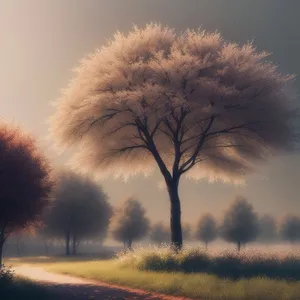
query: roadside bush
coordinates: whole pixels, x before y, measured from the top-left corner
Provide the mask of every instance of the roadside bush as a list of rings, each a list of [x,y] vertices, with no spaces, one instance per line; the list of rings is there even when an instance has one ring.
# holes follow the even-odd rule
[[[1,291],[9,287],[14,281],[14,272],[10,269],[12,268],[8,267],[2,266],[0,269],[0,291]]]

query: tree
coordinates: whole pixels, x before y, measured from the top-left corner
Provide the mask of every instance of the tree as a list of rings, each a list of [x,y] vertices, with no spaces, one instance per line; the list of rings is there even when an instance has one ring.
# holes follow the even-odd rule
[[[190,239],[191,241],[192,235],[192,229],[190,225],[188,223],[184,223],[182,226],[182,236],[183,240],[189,241]]]
[[[238,196],[225,213],[224,216],[223,222],[220,229],[221,235],[226,241],[236,243],[238,251],[240,251],[241,245],[244,245],[256,239],[259,233],[258,218],[256,214],[253,210],[253,206],[244,198],[240,196]]]
[[[51,208],[49,205],[43,212],[41,219],[41,223],[40,221],[36,226],[35,230],[35,234],[39,237],[40,237],[44,245],[46,255],[49,255],[50,249],[54,242],[53,232],[52,231],[50,226],[51,224]]]
[[[62,148],[71,146],[77,151],[72,160],[75,166],[86,172],[119,174],[125,176],[141,173],[149,174],[157,165],[163,177],[169,194],[171,213],[170,223],[172,245],[176,250],[182,247],[181,206],[178,190],[181,177],[185,175],[195,179],[206,177],[212,180],[238,181],[272,154],[292,149],[294,138],[294,130],[290,120],[293,115],[289,95],[284,91],[293,77],[280,74],[272,63],[266,62],[267,52],[257,52],[251,43],[242,46],[224,41],[218,33],[209,33],[199,30],[188,30],[177,36],[173,30],[156,24],[151,24],[142,29],[136,28],[126,36],[118,32],[108,44],[82,60],[71,83],[56,102],[56,112],[50,119],[51,133]]]
[[[164,243],[168,243],[170,240],[170,235],[169,228],[162,223],[163,222],[158,222],[152,226],[150,234],[150,238],[153,242],[161,244]]]
[[[45,221],[48,232],[53,234],[55,236],[65,238],[66,248],[66,255],[70,255],[70,243],[72,239],[72,254],[76,255],[77,246],[82,238],[98,237],[106,233],[108,228],[109,220],[111,216],[111,208],[107,200],[108,198],[100,186],[88,178],[86,178],[70,171],[66,171],[58,173],[57,186],[54,194],[55,200],[48,217]]]
[[[0,169],[1,167],[0,182],[1,189],[0,198],[0,269],[2,264],[2,256],[3,246],[7,238],[14,232],[19,231],[27,227],[39,218],[43,208],[50,201],[50,195],[53,184],[50,174],[51,170],[46,158],[38,149],[36,145],[36,141],[29,134],[22,132],[19,128],[2,123],[0,125]]]
[[[216,222],[214,218],[211,214],[207,214],[202,216],[199,220],[197,225],[195,237],[199,240],[205,243],[206,248],[208,247],[208,243],[209,243],[213,241],[217,238],[217,226]]]
[[[282,221],[280,228],[281,235],[283,238],[283,239],[287,240],[291,243],[296,243],[294,242],[300,241],[300,218],[297,216],[291,215],[287,215]]]
[[[131,249],[133,241],[139,240],[146,236],[149,230],[150,223],[147,217],[145,216],[146,212],[141,203],[134,198],[130,197],[121,203],[120,207],[117,207],[111,221],[111,233],[114,239],[118,241],[123,242],[125,247],[127,246],[129,250]]]
[[[276,240],[277,238],[277,232],[276,223],[275,219],[271,216],[267,214],[263,214],[259,219],[259,235],[258,237],[261,241],[266,242],[271,242]]]

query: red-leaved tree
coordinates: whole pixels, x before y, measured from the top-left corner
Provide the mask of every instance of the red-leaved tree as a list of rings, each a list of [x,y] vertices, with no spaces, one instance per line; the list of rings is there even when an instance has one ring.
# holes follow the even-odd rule
[[[37,149],[35,140],[29,135],[22,132],[19,128],[1,123],[0,128],[0,185],[1,189],[0,196],[0,267],[2,264],[2,251],[4,243],[12,232],[31,226],[34,222],[38,220],[43,209],[48,203],[52,189],[53,183],[51,179],[51,170],[47,160],[43,154]]]

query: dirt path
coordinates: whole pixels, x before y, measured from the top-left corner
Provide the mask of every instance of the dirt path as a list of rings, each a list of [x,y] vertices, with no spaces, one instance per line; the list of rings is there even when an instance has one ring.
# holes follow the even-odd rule
[[[165,296],[163,295],[145,292],[140,290],[125,288],[113,285],[102,283],[96,281],[77,278],[66,275],[51,273],[46,271],[42,268],[24,265],[13,268],[16,274],[30,279],[46,287],[53,296],[53,300],[104,300],[115,299],[124,300],[128,299],[137,300],[188,300],[188,298]]]

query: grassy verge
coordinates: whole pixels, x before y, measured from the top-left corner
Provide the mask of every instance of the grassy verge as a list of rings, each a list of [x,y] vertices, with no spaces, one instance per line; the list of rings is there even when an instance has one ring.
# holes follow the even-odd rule
[[[173,295],[179,295],[197,299],[224,300],[280,300],[299,300],[300,290],[300,282],[296,281],[292,282],[281,280],[275,280],[264,278],[241,279],[237,280],[221,279],[215,275],[211,275],[199,273],[165,272],[143,271],[121,266],[114,260],[87,260],[75,261],[74,258],[69,261],[63,261],[63,258],[54,258],[50,259],[42,258],[36,259],[32,258],[29,260],[17,260],[13,263],[31,263],[35,262],[38,266],[42,266],[48,271],[88,278],[115,284]]]
[[[0,289],[0,299],[7,300],[33,300],[37,299],[50,300],[54,299],[52,298],[48,290],[41,286],[39,286],[32,282],[26,279],[16,277],[12,283],[6,286],[1,286]]]
[[[205,273],[214,275],[225,278],[236,279],[260,277],[264,277],[272,279],[287,280],[292,280],[296,281],[300,280],[300,257],[297,253],[286,255],[280,255],[270,252],[252,251],[251,253],[243,251],[239,252],[226,251],[219,253],[212,253],[199,248],[185,248],[179,253],[175,253],[168,247],[153,247],[148,247],[138,248],[133,251],[126,252],[118,254],[118,261],[122,266],[126,266],[143,271],[154,271],[194,273]]]

